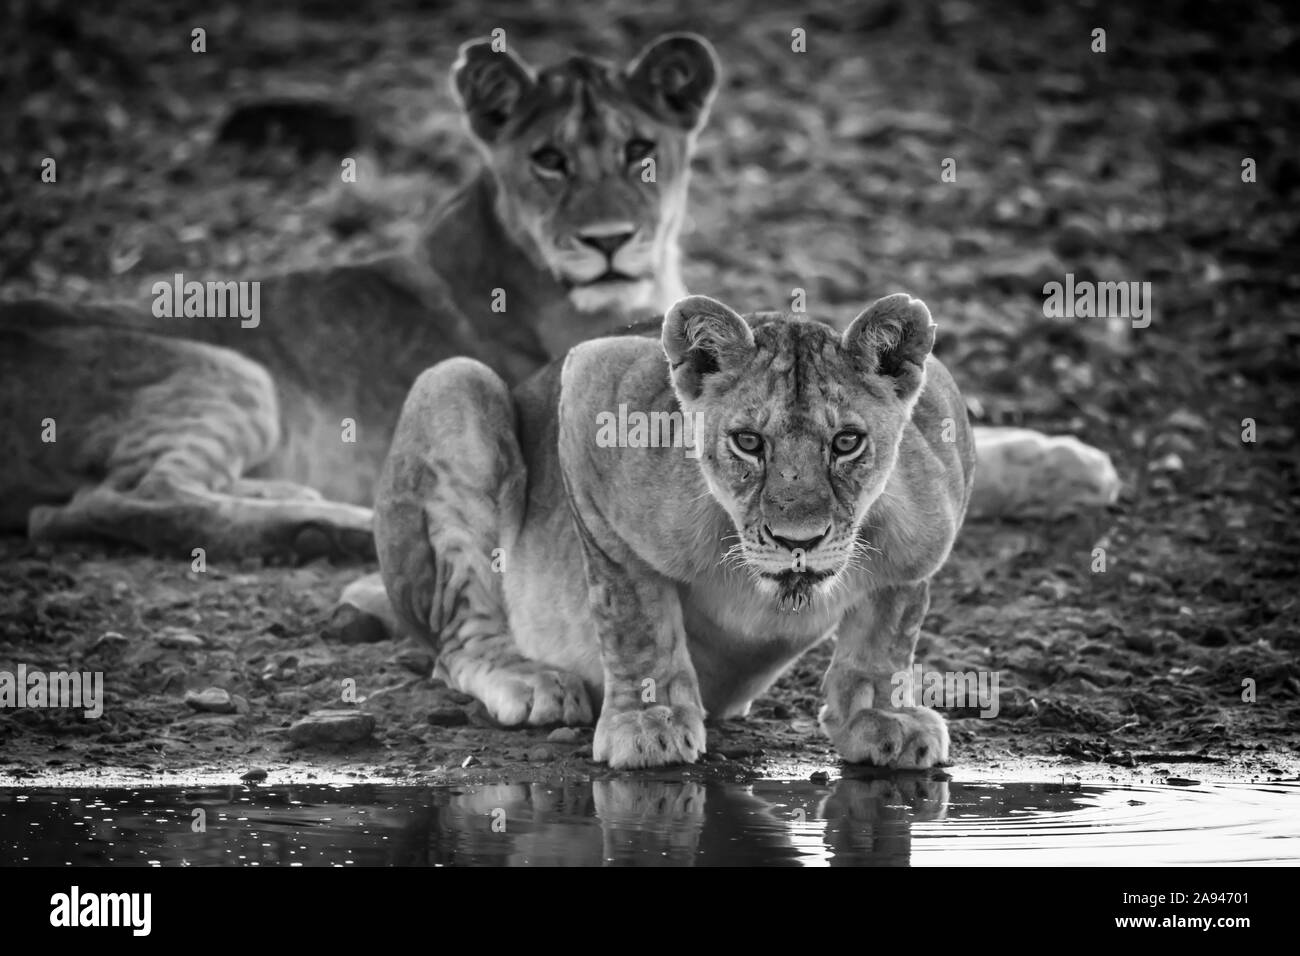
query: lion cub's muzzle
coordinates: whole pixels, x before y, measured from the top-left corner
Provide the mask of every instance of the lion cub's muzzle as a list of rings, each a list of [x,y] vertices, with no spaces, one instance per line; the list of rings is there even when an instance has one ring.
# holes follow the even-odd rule
[[[808,527],[774,528],[767,524],[761,524],[757,534],[746,535],[745,548],[746,563],[758,574],[759,580],[770,586],[781,609],[798,611],[810,604],[816,593],[829,587],[849,564],[853,553],[852,545],[846,546],[841,537],[833,534],[833,526],[828,524],[819,531]]]

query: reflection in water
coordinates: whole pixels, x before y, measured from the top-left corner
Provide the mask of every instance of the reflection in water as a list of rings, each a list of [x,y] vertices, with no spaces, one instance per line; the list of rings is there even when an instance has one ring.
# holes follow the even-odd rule
[[[619,776],[587,783],[530,784],[426,788],[371,785],[62,790],[0,790],[0,864],[153,865],[838,865],[1119,863],[1293,861],[1300,857],[1296,785],[1164,787],[951,782],[906,774],[854,776],[829,785],[774,781],[739,784],[698,781],[665,774]]]

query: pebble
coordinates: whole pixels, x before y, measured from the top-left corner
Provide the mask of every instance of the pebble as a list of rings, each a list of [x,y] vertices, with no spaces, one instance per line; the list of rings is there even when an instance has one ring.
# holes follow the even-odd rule
[[[547,762],[555,759],[555,753],[552,747],[544,745],[538,745],[527,750],[526,758],[531,762]]]
[[[1231,638],[1227,630],[1217,624],[1211,624],[1206,626],[1200,635],[1197,643],[1206,647],[1220,647],[1225,646],[1231,642]]]
[[[472,754],[465,757],[461,765],[462,768],[468,768],[482,764],[479,758]]]
[[[230,695],[230,699],[235,708],[235,712],[242,715],[250,713],[251,707],[247,699],[240,695]]]
[[[581,740],[581,736],[580,732],[573,728],[567,727],[562,727],[554,730],[548,735],[547,740],[552,743],[569,744],[575,743]]]
[[[356,710],[321,710],[312,713],[293,724],[287,732],[292,741],[300,745],[320,743],[350,743],[366,739],[372,734],[376,723],[374,715]]]
[[[455,706],[439,706],[430,710],[427,716],[428,723],[437,726],[451,727],[468,724],[469,717],[463,708]]]
[[[376,643],[389,638],[381,621],[350,604],[341,604],[335,609],[326,625],[322,629],[321,634],[322,640],[348,644],[361,644]]]
[[[157,637],[159,645],[163,647],[185,649],[200,649],[206,646],[206,642],[200,637],[191,632],[178,628],[169,627],[160,632]]]
[[[127,643],[128,639],[123,635],[118,632],[112,631],[107,631],[100,636],[92,645],[90,650],[95,650],[105,645],[120,643]]]
[[[1182,458],[1177,453],[1171,452],[1149,464],[1150,470],[1158,472],[1177,472],[1184,470],[1184,463]]]
[[[224,714],[228,714],[237,712],[237,706],[227,691],[217,687],[210,687],[200,691],[188,691],[185,695],[185,703],[195,710]]]
[[[1156,649],[1155,640],[1149,633],[1141,632],[1136,633],[1126,633],[1123,638],[1123,642],[1126,647],[1144,654],[1153,654]]]
[[[259,784],[267,779],[268,773],[265,769],[259,768],[252,768],[239,777],[244,782],[250,784]]]
[[[812,773],[809,778],[810,781],[817,784],[827,784],[829,781],[829,776],[828,772],[819,770]]]

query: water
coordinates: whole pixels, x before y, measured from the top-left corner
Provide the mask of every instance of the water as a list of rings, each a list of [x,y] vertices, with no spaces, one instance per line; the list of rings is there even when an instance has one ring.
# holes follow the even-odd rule
[[[941,781],[905,776],[845,779],[822,785],[801,781],[707,782],[666,775],[616,777],[592,782],[461,787],[416,787],[384,785],[0,790],[0,865],[448,865],[967,865],[1295,863],[1300,860],[1300,784],[1191,784],[1183,786]]]

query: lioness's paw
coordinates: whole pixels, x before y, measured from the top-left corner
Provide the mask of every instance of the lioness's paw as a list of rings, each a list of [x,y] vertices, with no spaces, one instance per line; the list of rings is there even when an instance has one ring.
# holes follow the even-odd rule
[[[492,717],[504,726],[564,724],[569,725],[589,725],[593,718],[591,703],[585,684],[580,677],[567,671],[536,665],[515,665],[493,672],[489,686],[482,692],[481,699]]]
[[[947,761],[949,738],[945,720],[930,708],[913,707],[893,710],[867,709],[859,711],[842,722],[830,717],[827,708],[823,708],[820,720],[823,730],[846,761],[891,768],[924,769]]]
[[[627,769],[656,767],[680,763],[694,763],[705,750],[704,713],[699,707],[655,705],[644,709],[602,712],[596,728],[593,747],[593,759],[608,763],[613,769]]]

